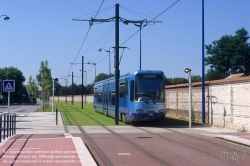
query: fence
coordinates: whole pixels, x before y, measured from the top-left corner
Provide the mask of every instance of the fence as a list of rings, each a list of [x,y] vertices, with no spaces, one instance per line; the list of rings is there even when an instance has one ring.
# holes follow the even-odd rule
[[[3,140],[6,140],[4,139],[12,136],[16,134],[16,114],[10,113],[4,113],[0,114],[0,144],[3,138]]]

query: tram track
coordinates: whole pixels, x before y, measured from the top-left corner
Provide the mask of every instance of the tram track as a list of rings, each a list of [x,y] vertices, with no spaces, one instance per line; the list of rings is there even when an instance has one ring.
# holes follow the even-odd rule
[[[241,160],[245,159],[250,157],[248,152],[247,149],[239,149],[239,147],[235,148],[227,147],[229,146],[222,145],[218,143],[194,136],[192,136],[188,134],[182,133],[172,129],[168,129],[164,128],[165,130],[173,132],[178,134],[182,136],[179,137],[183,139],[181,140],[187,140],[185,141],[187,142],[182,141],[176,137],[167,137],[171,134],[164,135],[164,136],[150,131],[140,127],[136,127],[142,130],[160,138],[166,141],[169,141],[173,143],[187,148],[202,154],[205,155],[206,155],[214,159],[222,161],[222,154],[220,153],[225,152],[232,153],[228,155],[235,155],[240,152],[244,154],[242,154],[241,155]],[[211,149],[215,149],[212,147],[216,147],[218,150],[218,146],[221,146],[219,147],[224,148],[223,151],[222,151],[216,155],[215,155],[214,151],[210,150],[206,148],[205,149],[201,147],[202,145],[202,143],[204,147],[204,141],[205,142],[211,145],[206,145],[205,147],[211,147]],[[223,160],[226,163],[231,165],[235,165],[235,164],[236,156],[233,156],[235,159],[227,160]],[[189,137],[193,139],[191,140],[195,139],[193,145],[187,143],[189,142],[188,139],[185,139],[185,137]],[[242,155],[243,155],[245,156],[242,157]],[[200,143],[200,144],[197,143],[201,142]]]
[[[151,135],[152,136],[138,137],[136,138],[151,138],[156,137],[164,141],[168,144],[175,144],[176,147],[184,147],[184,148],[207,157],[222,163],[226,165],[237,165],[240,161],[242,165],[246,164],[241,162],[243,161],[227,160],[223,160],[220,153],[221,148],[224,148],[224,151],[232,153],[240,153],[239,149],[226,146],[230,144],[223,144],[223,145],[219,143],[199,137],[184,133],[171,129],[165,128],[161,126],[158,127],[168,131],[168,134],[160,134],[152,132],[143,127],[140,127],[132,126],[147,133]],[[166,161],[168,160],[163,160],[158,156],[152,155],[153,152],[149,149],[145,148],[143,145],[139,143],[133,138],[126,137],[127,134],[122,135],[115,132],[109,128],[103,125],[97,120],[88,115],[82,111],[72,106],[70,106],[70,107],[91,119],[97,122],[105,129],[114,135],[118,138],[125,142],[135,149],[139,151],[143,154],[155,161],[159,164],[162,165],[166,165],[170,164]],[[249,153],[250,152],[246,151],[244,158],[250,158]],[[82,128],[80,129],[79,123],[78,126],[77,126],[82,133],[84,132],[87,134]],[[91,139],[90,137],[83,134],[86,138]],[[200,148],[205,144],[207,148]],[[213,151],[208,147],[212,147],[213,150],[215,149],[215,151]],[[169,134],[169,132],[173,133],[175,134]],[[190,140],[194,140],[191,143]],[[241,148],[241,152],[243,152]]]
[[[88,141],[97,153],[105,164],[107,166],[112,166],[112,165],[105,155],[104,155],[98,147],[94,142],[79,124],[69,111],[62,105],[61,105],[68,114],[70,117],[74,122],[78,128],[84,136],[86,138],[87,138]]]
[[[155,156],[144,150],[144,149],[130,141],[121,135],[117,133],[105,126],[97,120],[88,115],[87,114],[72,106],[71,107],[78,111],[85,116],[86,116],[99,124],[105,129],[114,135],[118,138],[125,142],[132,147],[157,163],[163,166],[167,166],[168,164],[163,161],[159,159]],[[75,119],[63,105],[64,108],[68,113],[73,121],[74,121],[81,132],[90,143],[93,148],[95,149],[98,154],[102,159],[106,165],[112,165],[105,156],[100,150],[97,146],[89,136],[79,124]]]

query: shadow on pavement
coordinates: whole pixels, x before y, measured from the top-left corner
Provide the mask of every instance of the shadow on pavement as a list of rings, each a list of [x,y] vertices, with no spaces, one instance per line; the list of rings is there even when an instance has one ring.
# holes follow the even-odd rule
[[[151,121],[147,122],[132,122],[131,125],[137,127],[166,127],[170,128],[168,127],[175,128],[189,128],[189,122],[184,120],[169,118],[170,117],[165,117],[164,120],[156,122]],[[192,122],[192,127],[208,127],[210,126],[206,126],[202,124],[194,122]]]

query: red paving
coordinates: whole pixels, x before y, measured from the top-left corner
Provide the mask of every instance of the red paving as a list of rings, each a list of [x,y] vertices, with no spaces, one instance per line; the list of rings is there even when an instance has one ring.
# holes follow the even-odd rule
[[[48,138],[50,137],[44,138],[33,138],[31,134],[30,136],[24,139],[21,137],[16,137],[16,139],[12,139],[8,140],[5,144],[0,147],[0,165],[3,166],[15,165],[16,166],[34,166],[32,165],[40,166],[38,165],[49,166],[70,166],[72,165],[77,166],[81,166],[81,164],[77,153],[75,147],[71,138],[56,137]]]

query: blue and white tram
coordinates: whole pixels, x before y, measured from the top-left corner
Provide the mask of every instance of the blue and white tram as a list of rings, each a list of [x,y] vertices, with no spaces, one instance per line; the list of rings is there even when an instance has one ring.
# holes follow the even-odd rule
[[[164,72],[157,70],[137,70],[135,71],[131,71],[125,74],[120,76],[119,85],[119,120],[122,120],[123,122],[138,121],[159,121],[164,119],[165,115],[165,87]],[[94,107],[95,111],[102,113],[108,116],[115,117],[115,78],[113,77],[108,79],[98,82],[94,84]]]

